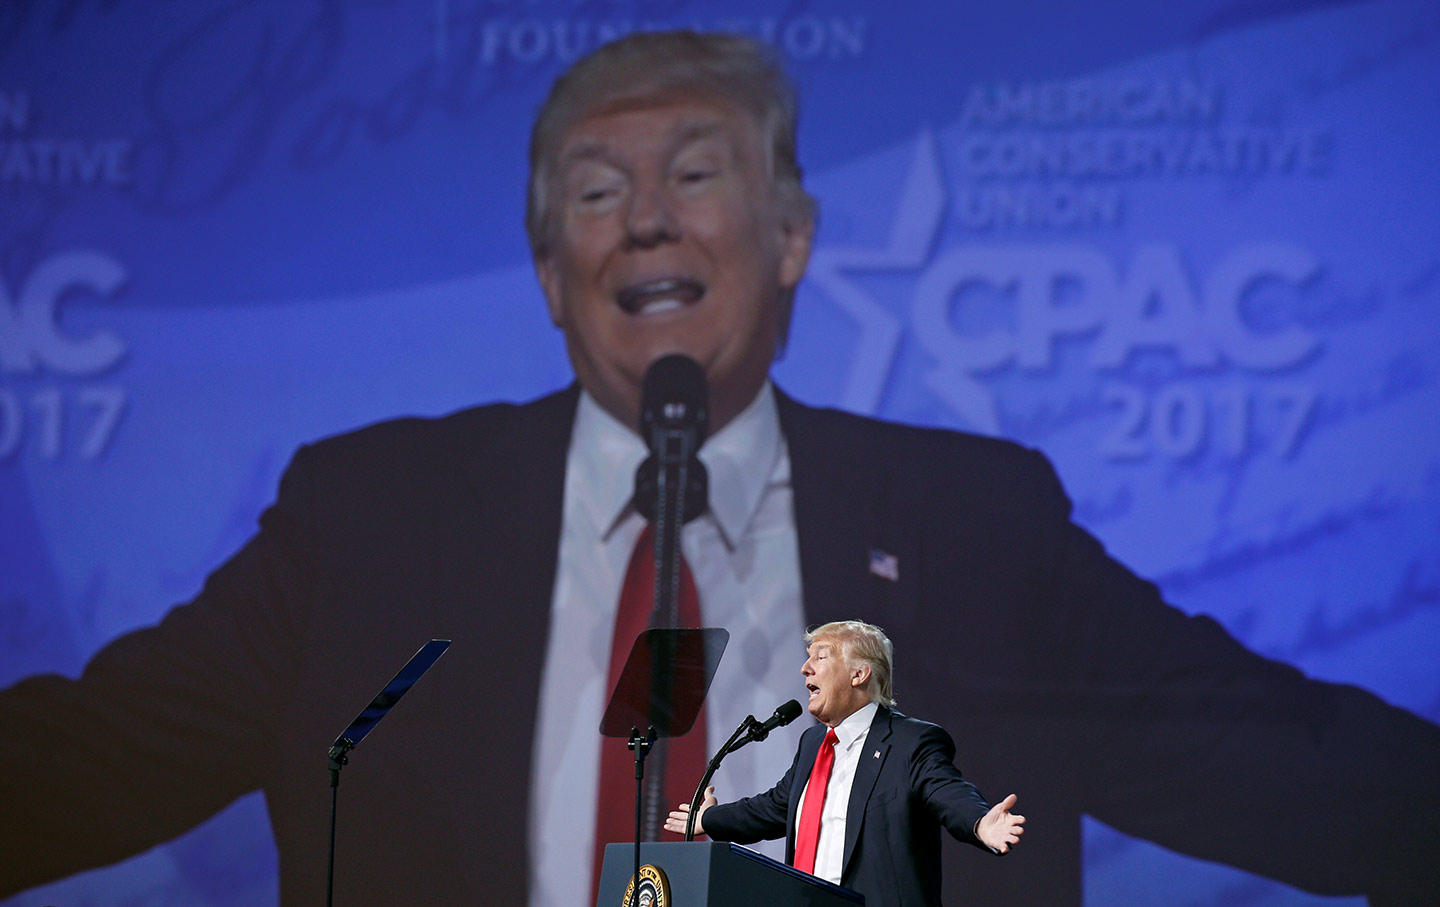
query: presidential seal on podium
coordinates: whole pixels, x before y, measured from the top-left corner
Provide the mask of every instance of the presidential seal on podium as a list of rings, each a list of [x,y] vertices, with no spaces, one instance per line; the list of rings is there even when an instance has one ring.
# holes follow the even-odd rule
[[[634,902],[640,907],[670,907],[670,893],[668,880],[663,870],[653,864],[647,864],[640,867],[639,874],[639,887],[638,900]],[[636,879],[632,877],[624,893],[621,907],[630,907],[635,893]]]

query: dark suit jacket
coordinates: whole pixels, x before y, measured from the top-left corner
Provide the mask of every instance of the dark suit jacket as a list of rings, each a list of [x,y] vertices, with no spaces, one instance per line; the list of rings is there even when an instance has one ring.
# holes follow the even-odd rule
[[[861,752],[847,806],[841,884],[865,894],[868,905],[940,905],[940,828],[945,828],[956,838],[986,849],[972,831],[989,806],[974,785],[964,779],[954,764],[955,745],[948,732],[936,725],[881,707],[877,710]],[[786,863],[793,862],[798,805],[827,728],[817,724],[803,734],[794,763],[774,788],[755,796],[709,808],[704,815],[704,826],[709,837],[745,844],[786,836]]]
[[[389,421],[299,450],[256,537],[211,575],[195,601],[98,652],[78,682],[51,675],[27,679],[0,696],[0,891],[11,891],[136,853],[185,831],[247,791],[264,790],[279,852],[282,901],[314,905],[324,893],[329,797],[324,757],[329,742],[426,638],[452,637],[454,648],[355,753],[341,786],[337,898],[342,903],[525,903],[528,859],[526,829],[536,707],[557,557],[565,457],[578,392],[573,389],[528,404],[484,406],[443,418]],[[780,399],[780,416],[789,448],[807,621],[858,617],[885,627],[896,645],[901,701],[956,733],[966,773],[1026,798],[1026,845],[1002,861],[952,847],[943,854],[952,891],[1038,903],[1078,902],[1082,812],[1172,848],[1325,891],[1440,891],[1432,852],[1440,851],[1440,729],[1355,688],[1316,683],[1240,647],[1215,622],[1176,612],[1069,520],[1069,504],[1042,456],[1004,441],[883,423]],[[873,548],[898,558],[898,582],[869,572]]]

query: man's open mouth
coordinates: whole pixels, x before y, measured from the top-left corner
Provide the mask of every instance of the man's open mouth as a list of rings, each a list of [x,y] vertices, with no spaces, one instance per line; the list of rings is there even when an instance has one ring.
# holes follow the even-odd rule
[[[621,289],[617,294],[617,302],[626,313],[632,315],[650,315],[677,310],[700,300],[706,289],[703,283],[691,278],[679,277],[669,277],[636,284]]]

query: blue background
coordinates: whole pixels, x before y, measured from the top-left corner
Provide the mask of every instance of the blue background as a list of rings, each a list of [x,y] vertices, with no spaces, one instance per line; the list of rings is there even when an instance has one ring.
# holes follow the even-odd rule
[[[545,317],[521,228],[527,125],[555,74],[605,36],[652,25],[732,28],[776,43],[802,90],[801,158],[823,211],[815,255],[777,381],[802,399],[906,421],[1000,434],[1043,449],[1057,464],[1083,523],[1184,610],[1214,615],[1251,647],[1322,678],[1358,684],[1435,721],[1440,710],[1440,154],[1440,8],[1429,2],[944,3],[459,0],[306,3],[17,0],[0,13],[0,686],[41,671],[76,675],[90,654],[121,632],[154,622],[249,536],[291,451],[302,442],[390,416],[532,397],[570,380],[560,337]],[[179,842],[4,903],[263,903],[275,899],[274,854],[261,799],[252,795]],[[1086,900],[1093,903],[1311,903],[1302,893],[1129,839],[1094,822],[1086,825]]]

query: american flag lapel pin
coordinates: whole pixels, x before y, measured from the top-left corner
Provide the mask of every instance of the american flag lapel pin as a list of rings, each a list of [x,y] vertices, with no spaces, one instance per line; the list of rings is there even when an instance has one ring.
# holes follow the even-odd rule
[[[876,576],[894,582],[898,582],[899,574],[898,558],[894,555],[875,547],[869,551],[869,572]]]
[[[880,751],[877,749],[873,754],[873,758],[875,759],[879,759],[881,755]]]

